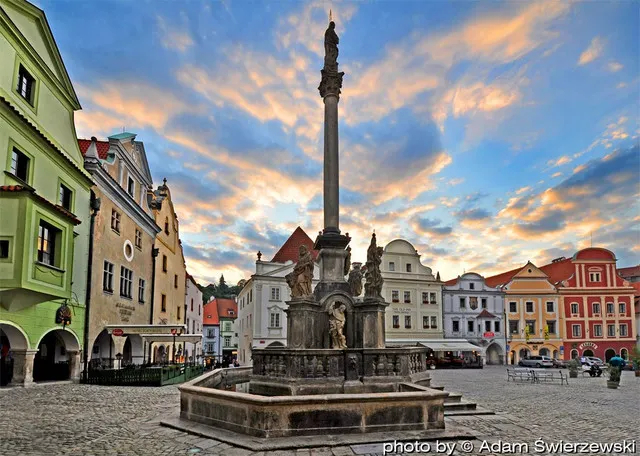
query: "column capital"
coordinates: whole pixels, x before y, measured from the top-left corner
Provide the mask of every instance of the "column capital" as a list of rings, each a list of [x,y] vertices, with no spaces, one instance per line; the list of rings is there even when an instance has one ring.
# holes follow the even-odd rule
[[[34,355],[40,350],[36,349],[11,349],[10,351],[15,355],[17,354],[22,355]]]
[[[322,69],[321,72],[322,77],[321,82],[318,89],[322,98],[325,98],[329,96],[334,96],[339,99],[341,91],[344,72],[333,71]]]

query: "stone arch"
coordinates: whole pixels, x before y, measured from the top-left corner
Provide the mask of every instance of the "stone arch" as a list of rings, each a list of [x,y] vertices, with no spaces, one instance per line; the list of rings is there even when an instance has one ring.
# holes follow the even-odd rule
[[[264,348],[284,348],[285,346],[282,342],[278,341],[273,341],[275,342],[272,342]]]
[[[550,351],[548,348],[544,347],[539,350],[539,355],[541,356],[545,356],[550,357]]]
[[[27,335],[21,327],[12,322],[0,320],[0,331],[4,333],[8,340],[11,350],[24,350],[29,349],[29,340]]]
[[[354,348],[355,344],[355,339],[356,323],[353,298],[348,294],[339,290],[326,296],[321,300],[320,305],[322,311],[317,321],[319,328],[322,328],[322,348],[331,348],[329,328],[330,328],[328,310],[332,306],[337,302],[345,303],[345,324],[343,332],[346,338],[346,344],[348,348]]]
[[[605,350],[604,354],[605,358],[604,362],[609,362],[610,359],[616,355],[616,353],[614,349],[613,348],[609,348]]]
[[[34,381],[67,380],[77,378],[80,358],[80,344],[76,335],[70,330],[55,327],[44,332],[37,343],[38,351],[34,357],[33,377]]]
[[[530,356],[530,350],[526,348],[521,348],[518,353],[518,355],[519,361],[520,361]]]
[[[123,354],[123,365],[132,364],[143,364],[144,360],[144,344],[141,336],[136,334],[127,335],[125,342],[124,342],[122,354]]]
[[[583,356],[586,357],[593,357],[594,355],[594,354],[593,350],[589,349],[585,349],[583,352]]]
[[[92,367],[113,367],[113,360],[117,351],[112,337],[104,328],[96,337],[91,346],[90,358]]]
[[[578,359],[579,357],[579,355],[578,350],[574,349],[571,350],[570,358],[573,359]]]
[[[487,347],[486,352],[486,363],[489,365],[494,365],[501,364],[501,360],[503,356],[503,352],[502,347],[498,344],[494,342]]]
[[[620,351],[620,355],[624,360],[628,361],[629,359],[628,349],[626,348],[622,348]]]
[[[77,336],[72,330],[68,329],[62,329],[59,327],[53,327],[43,333],[37,345],[38,347],[41,342],[47,334],[53,332],[62,339],[65,345],[66,350],[71,351],[79,351],[81,345]]]

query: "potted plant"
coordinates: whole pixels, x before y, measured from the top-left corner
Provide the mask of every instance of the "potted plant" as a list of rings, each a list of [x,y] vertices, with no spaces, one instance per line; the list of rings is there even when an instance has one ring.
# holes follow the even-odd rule
[[[569,377],[572,378],[577,378],[578,376],[578,370],[580,366],[580,363],[575,359],[571,359],[568,364],[569,373]]]
[[[636,346],[634,346],[631,352],[631,356],[630,360],[633,364],[633,370],[635,371],[635,375],[636,377],[640,377],[640,347]]]
[[[607,381],[607,387],[611,389],[617,389],[619,385],[620,382],[621,372],[620,368],[615,366],[611,366],[609,369],[609,377]]]

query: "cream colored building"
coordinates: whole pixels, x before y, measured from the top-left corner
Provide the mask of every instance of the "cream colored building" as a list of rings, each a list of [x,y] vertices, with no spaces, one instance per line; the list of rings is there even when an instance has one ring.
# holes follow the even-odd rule
[[[384,249],[382,260],[381,270],[384,281],[382,291],[382,295],[389,304],[386,310],[386,343],[395,343],[416,342],[443,338],[442,317],[442,290],[443,284],[438,274],[434,276],[431,269],[420,262],[420,255],[412,244],[402,239],[397,239],[390,242]]]
[[[95,198],[100,199],[100,207],[95,217],[93,236],[93,246],[89,309],[88,346],[90,350],[89,357],[93,366],[116,367],[128,364],[142,364],[145,357],[145,345],[140,335],[134,334],[112,335],[105,329],[107,325],[132,325],[149,324],[151,315],[151,287],[153,274],[152,251],[155,238],[160,229],[155,223],[150,203],[147,198],[147,189],[152,183],[143,143],[135,140],[136,134],[122,133],[109,137],[107,141],[79,140],[79,146],[85,158],[85,167],[91,174],[96,185],[91,188]]]

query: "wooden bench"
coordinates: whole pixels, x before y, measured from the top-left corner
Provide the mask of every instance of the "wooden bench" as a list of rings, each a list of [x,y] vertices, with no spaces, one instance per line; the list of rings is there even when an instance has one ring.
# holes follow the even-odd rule
[[[514,382],[521,381],[529,381],[533,382],[534,380],[533,371],[529,369],[511,369],[507,368],[507,381],[513,380]]]
[[[568,376],[561,371],[547,371],[535,370],[532,371],[535,383],[550,382],[554,382],[558,381],[561,385],[566,384],[568,385]]]

